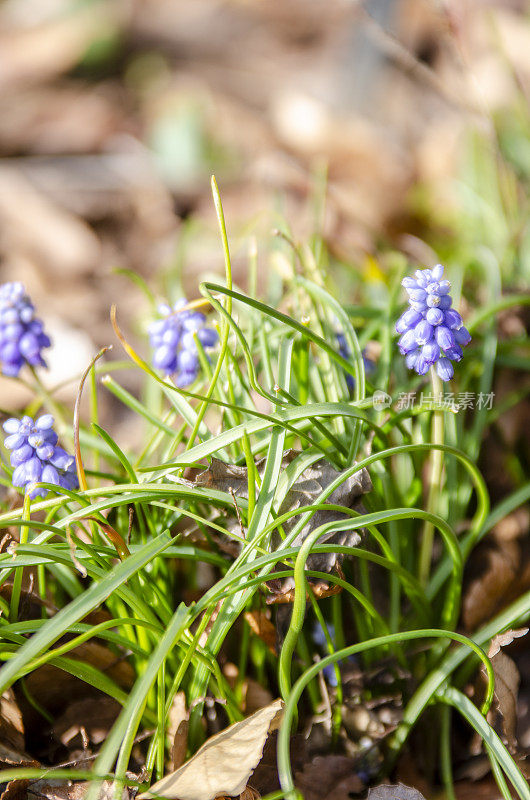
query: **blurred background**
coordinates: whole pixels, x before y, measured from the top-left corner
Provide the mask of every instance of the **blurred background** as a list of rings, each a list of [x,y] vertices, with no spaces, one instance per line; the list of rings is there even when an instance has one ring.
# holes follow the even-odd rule
[[[82,371],[98,348],[115,340],[108,319],[110,303],[117,302],[123,328],[133,327],[146,304],[137,288],[116,270],[133,269],[161,296],[168,287],[159,281],[159,274],[182,273],[185,293],[194,297],[199,276],[224,269],[208,179],[216,173],[224,204],[238,282],[244,283],[250,231],[268,237],[277,219],[286,220],[295,239],[303,241],[318,228],[337,263],[351,272],[363,270],[382,242],[422,262],[436,258],[428,245],[443,238],[445,228],[458,206],[463,164],[476,157],[476,141],[494,165],[501,147],[521,174],[530,174],[530,148],[527,100],[530,83],[530,4],[519,0],[98,0],[2,0],[0,8],[0,279],[24,281],[54,340],[49,381],[51,386]],[[28,400],[19,383],[1,378],[2,405],[14,407]],[[482,202],[480,184],[467,197],[469,208]],[[317,201],[327,184],[327,205]]]

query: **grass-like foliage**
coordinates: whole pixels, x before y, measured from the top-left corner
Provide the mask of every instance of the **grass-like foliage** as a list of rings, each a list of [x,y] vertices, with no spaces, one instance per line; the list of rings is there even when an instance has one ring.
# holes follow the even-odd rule
[[[177,692],[184,691],[190,712],[189,751],[193,752],[204,738],[203,713],[207,695],[224,700],[227,723],[241,719],[241,689],[246,675],[256,679],[287,703],[277,743],[281,796],[296,797],[288,743],[301,715],[315,712],[321,701],[320,672],[335,664],[334,740],[341,730],[341,662],[354,654],[366,668],[381,661],[406,669],[412,677],[402,688],[402,718],[381,747],[384,757],[371,778],[386,777],[427,707],[440,730],[439,767],[449,797],[453,796],[451,764],[451,706],[481,735],[502,795],[530,798],[528,786],[511,754],[485,717],[493,696],[493,673],[484,649],[495,634],[522,623],[530,616],[529,592],[468,638],[458,632],[464,566],[475,546],[499,520],[530,496],[528,483],[491,510],[487,487],[476,464],[484,432],[500,410],[489,399],[497,359],[517,367],[520,341],[498,342],[496,316],[500,308],[527,301],[519,295],[501,297],[503,276],[513,286],[518,278],[503,272],[495,243],[471,259],[463,250],[445,262],[456,305],[465,297],[465,322],[473,337],[451,383],[443,384],[445,402],[432,402],[429,378],[410,373],[396,348],[394,326],[405,305],[400,281],[411,269],[402,256],[387,252],[384,274],[373,269],[364,285],[351,273],[357,305],[346,306],[336,285],[327,282],[325,249],[318,235],[311,246],[296,246],[286,232],[266,244],[283,264],[281,293],[276,279],[257,296],[257,252],[251,251],[246,293],[233,286],[229,244],[216,181],[212,181],[226,271],[226,280],[198,287],[219,333],[219,345],[207,355],[196,337],[201,372],[194,383],[182,390],[149,365],[149,347],[133,349],[119,325],[119,306],[112,316],[123,360],[96,359],[84,376],[92,414],[86,423],[61,406],[36,381],[32,414],[54,412],[64,446],[75,452],[80,490],[45,485],[47,497],[6,504],[0,525],[12,540],[0,555],[0,583],[11,590],[1,595],[1,692],[15,685],[23,690],[25,678],[46,663],[71,674],[119,701],[123,709],[95,760],[89,779],[115,776],[115,796],[120,798],[137,736],[145,731],[143,787],[164,776],[168,747],[168,715]],[[270,578],[290,578],[293,587],[277,657],[249,628],[243,613],[265,608]],[[109,391],[142,433],[143,447],[128,453],[98,422],[98,398]],[[77,647],[95,640],[132,666],[136,680],[128,693],[97,666],[80,659]],[[307,523],[330,508],[326,498],[364,467],[374,487],[363,496],[364,510],[333,504],[335,515],[315,527]],[[325,462],[337,472],[308,505],[286,506],[285,501],[305,469]],[[59,610],[20,621],[23,573],[33,575],[35,593]],[[196,481],[214,458],[238,467],[243,490],[231,492],[226,481]],[[461,690],[483,664],[489,682],[476,706]],[[306,561],[314,554],[341,555],[343,570],[317,571]],[[140,370],[144,389],[135,397],[119,383],[124,369]],[[326,655],[315,663],[312,633],[316,620],[324,631]],[[238,666],[237,682],[230,684],[217,659],[222,649]],[[14,768],[0,772],[0,781],[40,775],[42,770]],[[363,352],[369,341],[376,352],[368,374]],[[10,487],[12,470],[3,452],[3,484]],[[337,535],[365,531],[355,547]],[[64,768],[53,776],[87,777],[87,772]],[[316,587],[325,582],[330,596],[317,597]],[[414,403],[402,402],[408,392],[418,392]],[[337,332],[347,347],[339,352]],[[480,288],[480,308],[472,300]],[[475,408],[465,408],[472,395]]]

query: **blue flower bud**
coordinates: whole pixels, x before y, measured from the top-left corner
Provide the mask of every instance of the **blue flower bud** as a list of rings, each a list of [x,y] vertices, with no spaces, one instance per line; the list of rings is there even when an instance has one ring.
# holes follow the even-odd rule
[[[50,414],[46,414],[40,416],[35,423],[35,427],[42,431],[46,431],[50,430],[53,426],[54,422],[54,417]]]
[[[415,331],[410,329],[401,336],[398,342],[399,347],[402,354],[406,354],[417,347],[417,343],[415,333]]]
[[[440,305],[441,301],[441,296],[432,294],[428,294],[426,301],[426,305],[431,308],[437,307]]]
[[[444,320],[444,313],[441,309],[437,308],[429,308],[426,314],[426,319],[431,325],[435,326],[441,324]]]
[[[463,352],[461,347],[456,343],[454,346],[445,351],[445,355],[452,360],[459,362],[463,357]]]
[[[413,289],[418,288],[418,286],[417,282],[414,278],[410,277],[405,277],[402,281],[402,286],[406,289]]]
[[[421,303],[425,301],[427,297],[427,293],[424,289],[420,288],[411,289],[407,290],[409,294],[410,300],[417,302],[421,302]]]
[[[190,385],[195,381],[197,377],[197,372],[181,372],[177,373],[175,380],[175,385],[179,388],[184,388]]]
[[[414,330],[415,339],[418,345],[423,345],[427,343],[432,337],[433,333],[433,328],[428,321],[424,319],[418,323]]]
[[[21,423],[19,419],[13,418],[8,418],[2,425],[4,431],[8,434],[13,434],[18,433]]]
[[[406,364],[409,369],[414,369],[417,362],[419,356],[421,352],[419,348],[415,349],[406,355],[405,360]]]
[[[435,327],[435,337],[437,342],[442,350],[446,351],[453,347],[455,343],[454,337],[452,333],[448,328],[442,325]]]
[[[401,334],[405,332],[408,328],[414,327],[422,318],[422,314],[414,309],[409,307],[401,316],[395,326],[396,332]]]
[[[197,354],[186,350],[180,350],[177,356],[177,370],[184,372],[197,372],[199,367],[199,362]]]
[[[452,330],[459,330],[462,326],[462,319],[460,314],[456,310],[452,309],[447,309],[444,314],[444,324]]]
[[[176,358],[174,350],[170,345],[162,345],[156,349],[153,358],[153,364],[156,368],[164,370],[174,370],[175,366]]]
[[[11,466],[16,467],[28,460],[33,454],[33,448],[27,444],[23,444],[21,447],[11,452],[10,458]]]
[[[42,471],[41,479],[43,482],[52,484],[56,485],[60,485],[60,477],[58,472],[56,468],[50,464],[47,464]]]
[[[440,348],[438,344],[433,340],[424,345],[422,349],[422,357],[431,364],[437,361],[440,356]]]
[[[207,328],[205,327],[198,330],[197,335],[200,341],[204,348],[210,348],[216,345],[218,341],[219,337],[217,331],[212,328]]]
[[[53,445],[47,443],[37,448],[36,447],[35,451],[38,458],[42,460],[46,460],[53,456],[55,449]]]
[[[467,345],[471,340],[471,336],[468,330],[463,326],[458,329],[454,331],[454,337],[457,343],[462,347]]]
[[[425,359],[421,353],[420,354],[417,359],[415,366],[415,370],[419,376],[423,375],[427,373],[431,365],[431,363]]]
[[[53,456],[49,460],[52,465],[59,469],[63,470],[67,470],[74,462],[74,458],[65,452],[67,451],[60,447],[56,447]]]
[[[19,449],[26,441],[26,437],[21,433],[14,433],[6,438],[4,441],[4,445],[7,449],[12,450]]]
[[[443,381],[449,381],[453,377],[454,371],[453,366],[451,362],[448,358],[442,357],[437,361],[436,365],[436,369],[439,376]]]

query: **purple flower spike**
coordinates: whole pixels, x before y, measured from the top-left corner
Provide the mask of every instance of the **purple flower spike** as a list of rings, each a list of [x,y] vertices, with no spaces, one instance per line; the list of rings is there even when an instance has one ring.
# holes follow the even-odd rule
[[[40,482],[49,483],[67,489],[78,489],[78,483],[73,456],[68,455],[57,443],[58,438],[53,428],[54,420],[52,415],[43,415],[35,422],[28,415],[19,420],[11,417],[2,424],[7,436],[3,445],[11,451],[10,456],[11,465],[14,469],[12,480],[12,486],[24,488],[27,495],[32,499],[46,496],[48,490],[34,485]]]
[[[44,333],[42,321],[34,317],[34,308],[21,282],[9,282],[0,286],[0,369],[6,376],[17,377],[24,364],[32,366],[47,366],[41,354],[43,349],[49,347],[51,343],[49,337]]]
[[[184,299],[180,299],[172,308],[167,304],[160,305],[158,309],[163,318],[153,321],[149,326],[148,331],[151,345],[154,349],[153,362],[154,367],[163,371],[166,376],[173,376],[176,387],[183,388],[194,382],[199,373],[199,359],[194,337],[195,332],[204,349],[208,349],[215,346],[218,340],[218,335],[215,329],[206,327],[206,317],[201,313],[195,310],[185,308],[188,302]]]
[[[459,361],[463,358],[462,348],[471,342],[471,336],[463,325],[461,315],[452,308],[452,300],[450,294],[450,281],[443,280],[444,266],[437,265],[431,269],[417,270],[414,276],[406,276],[402,282],[409,296],[409,307],[401,316],[396,325],[396,331],[400,336],[398,343],[400,351],[405,357],[407,367],[414,370],[420,375],[426,374],[432,365],[436,365],[437,373],[443,381],[451,380],[454,370],[451,361]]]

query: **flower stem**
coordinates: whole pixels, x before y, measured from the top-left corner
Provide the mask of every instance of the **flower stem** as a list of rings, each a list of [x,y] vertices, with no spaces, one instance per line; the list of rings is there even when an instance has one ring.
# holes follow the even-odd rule
[[[23,568],[17,568],[15,572],[12,589],[10,612],[10,620],[15,623],[18,621],[19,605],[22,587],[23,573]],[[25,521],[29,521],[31,516],[31,502],[29,496],[25,493],[23,504],[22,516]],[[22,526],[20,530],[19,544],[23,545],[27,543],[29,532],[28,526]]]
[[[443,464],[443,451],[435,448],[431,453],[427,505],[426,510],[430,513],[435,513],[441,489]],[[420,549],[418,577],[423,587],[427,584],[431,568],[434,532],[434,528],[431,522],[426,522],[423,529],[422,538]],[[436,409],[433,414],[432,431],[432,443],[444,445],[444,418],[442,409]],[[441,380],[437,374],[434,367],[431,367],[431,379],[433,394],[435,401],[444,394]]]

